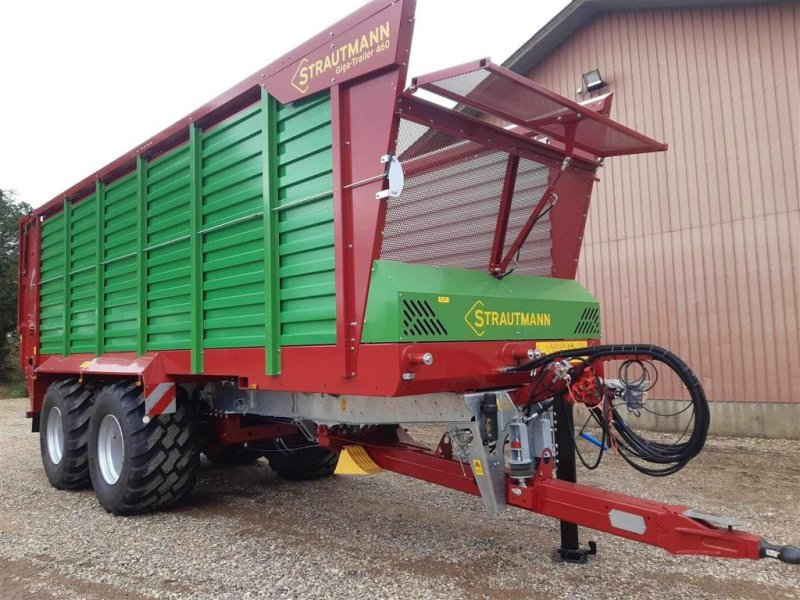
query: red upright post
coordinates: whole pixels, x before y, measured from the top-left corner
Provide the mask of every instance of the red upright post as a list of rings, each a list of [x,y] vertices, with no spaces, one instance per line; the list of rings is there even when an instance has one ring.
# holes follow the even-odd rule
[[[502,260],[508,224],[518,169],[519,159],[518,155],[510,155],[507,164],[500,201],[498,213],[497,224],[495,230],[489,272],[493,274],[500,272],[500,264]]]

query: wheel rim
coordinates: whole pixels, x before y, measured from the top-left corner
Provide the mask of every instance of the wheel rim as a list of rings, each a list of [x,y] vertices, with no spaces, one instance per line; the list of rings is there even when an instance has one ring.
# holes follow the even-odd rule
[[[101,474],[107,484],[114,485],[120,478],[124,456],[124,448],[122,430],[119,422],[114,415],[108,414],[102,418],[98,434],[97,448],[98,462]]]
[[[47,420],[46,440],[48,454],[53,464],[58,465],[61,461],[64,451],[64,437],[62,413],[58,407],[52,407],[48,413]]]

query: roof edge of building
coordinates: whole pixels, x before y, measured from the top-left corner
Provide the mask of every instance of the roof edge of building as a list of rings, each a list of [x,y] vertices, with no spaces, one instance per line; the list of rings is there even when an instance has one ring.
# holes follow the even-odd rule
[[[589,21],[593,17],[600,13],[618,10],[622,11],[667,9],[721,7],[760,4],[792,3],[800,0],[573,0],[508,58],[502,64],[513,71],[523,74],[528,73],[541,62],[576,31]]]

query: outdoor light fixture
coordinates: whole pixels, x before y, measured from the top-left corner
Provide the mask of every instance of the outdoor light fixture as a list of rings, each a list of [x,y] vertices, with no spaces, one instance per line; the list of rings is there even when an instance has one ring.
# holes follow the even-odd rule
[[[589,93],[607,86],[607,82],[602,79],[599,69],[594,69],[582,75],[585,91]]]

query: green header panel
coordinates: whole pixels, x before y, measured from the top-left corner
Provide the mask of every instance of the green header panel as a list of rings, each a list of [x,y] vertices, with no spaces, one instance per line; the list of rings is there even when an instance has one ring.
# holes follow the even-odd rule
[[[501,280],[479,271],[381,261],[375,261],[362,342],[367,343],[409,341],[469,341],[531,339],[535,340],[558,339],[587,339],[600,337],[599,308],[597,300],[574,280],[516,275],[510,275]]]

